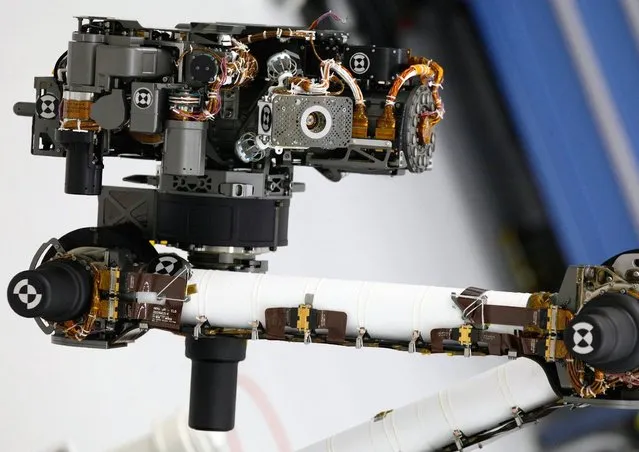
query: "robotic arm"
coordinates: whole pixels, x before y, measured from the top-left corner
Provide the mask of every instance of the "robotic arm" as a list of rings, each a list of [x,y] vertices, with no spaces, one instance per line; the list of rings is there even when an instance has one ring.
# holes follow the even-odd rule
[[[334,182],[349,172],[394,176],[431,170],[436,125],[445,113],[439,93],[444,71],[433,61],[411,55],[408,49],[349,45],[345,32],[308,29],[201,23],[183,24],[168,30],[145,28],[135,21],[81,16],[67,51],[56,62],[52,77],[35,77],[36,103],[16,103],[15,113],[32,118],[32,154],[66,158],[65,192],[99,198],[98,227],[79,229],[45,243],[35,255],[29,269],[14,276],[7,290],[10,306],[20,316],[32,318],[55,344],[106,349],[129,345],[154,327],[183,336],[192,367],[189,425],[196,430],[227,431],[233,429],[238,365],[245,357],[247,340],[261,339],[328,343],[340,346],[391,348],[408,352],[519,357],[492,376],[478,377],[477,385],[496,385],[511,394],[507,416],[501,411],[482,423],[454,427],[448,442],[407,442],[400,430],[392,435],[404,450],[467,446],[544,415],[556,407],[598,403],[618,407],[636,407],[639,360],[639,253],[625,253],[599,266],[571,266],[558,293],[517,294],[475,288],[444,288],[271,276],[259,255],[286,245],[288,213],[291,194],[304,188],[293,182],[294,166],[312,166]],[[107,187],[101,181],[103,158],[111,156],[159,161],[158,173],[125,178],[147,188]],[[376,416],[377,426],[403,425],[418,438],[405,409]],[[189,256],[157,252],[156,242],[183,250]],[[357,442],[339,448],[337,438],[329,450],[357,450]],[[381,435],[370,439],[357,435],[348,437],[382,444]],[[457,407],[453,402],[441,414],[446,420]],[[529,387],[533,397],[519,392]]]

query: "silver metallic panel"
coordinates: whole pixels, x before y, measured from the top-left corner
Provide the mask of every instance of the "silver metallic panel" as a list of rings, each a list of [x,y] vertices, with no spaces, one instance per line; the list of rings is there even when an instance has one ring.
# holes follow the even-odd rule
[[[317,148],[332,149],[346,147],[352,136],[352,125],[353,103],[350,98],[333,96],[313,96],[275,95],[272,101],[272,118],[271,145],[275,147],[296,148]]]

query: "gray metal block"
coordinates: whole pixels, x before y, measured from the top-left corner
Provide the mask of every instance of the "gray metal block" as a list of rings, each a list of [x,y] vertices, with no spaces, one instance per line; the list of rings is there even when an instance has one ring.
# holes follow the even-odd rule
[[[108,130],[114,130],[120,128],[126,121],[125,95],[123,90],[119,89],[113,89],[111,93],[98,98],[96,102],[92,104],[91,111],[91,118],[96,121],[101,128]]]
[[[166,125],[162,166],[162,170],[163,174],[193,176],[203,176],[205,172],[206,150],[208,126],[208,122],[194,121],[186,121],[168,120]]]
[[[158,133],[162,131],[166,108],[166,101],[167,95],[165,90],[161,88],[158,84],[146,82],[133,82],[131,86],[130,127],[131,132],[152,133]]]
[[[273,97],[272,106],[271,145],[276,147],[293,148],[315,148],[332,149],[346,147],[352,136],[352,125],[353,103],[349,97],[325,96],[311,96],[277,95]],[[262,130],[266,129],[262,123]]]
[[[96,49],[104,44],[92,42],[73,42],[69,42],[67,60],[67,80],[70,85],[80,85],[93,86],[95,81],[95,73]]]
[[[154,78],[172,74],[174,67],[172,63],[171,55],[168,51],[151,47],[130,47],[110,45],[104,45],[96,48],[96,58],[95,69],[98,80],[96,80],[97,84],[104,87],[108,86],[108,81],[110,77],[125,77]]]
[[[164,174],[160,176],[159,190],[164,193],[187,194],[199,196],[255,198],[265,198],[269,196],[265,184],[265,174],[261,172],[228,171],[214,170],[207,170],[205,175],[201,176],[180,176]]]

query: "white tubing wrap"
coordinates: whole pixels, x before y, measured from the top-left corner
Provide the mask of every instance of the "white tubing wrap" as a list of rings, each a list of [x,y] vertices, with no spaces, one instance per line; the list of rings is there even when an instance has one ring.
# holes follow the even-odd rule
[[[175,413],[170,417],[154,425],[152,431],[145,436],[111,451],[112,452],[230,452],[226,434],[221,432],[196,431],[188,427],[188,416],[183,410]]]
[[[541,366],[529,359],[519,358],[485,372],[422,400],[392,411],[379,420],[373,420],[303,449],[298,452],[419,452],[438,449],[454,443],[454,431],[459,430],[467,437],[493,428],[513,418],[512,408],[516,407],[526,412],[545,406],[559,399],[551,387]]]
[[[410,341],[413,331],[419,331],[424,340],[429,340],[431,329],[459,327],[463,322],[461,312],[455,305],[451,297],[452,293],[460,294],[464,289],[426,286],[285,276],[195,269],[190,283],[197,284],[197,291],[183,307],[182,324],[196,325],[198,316],[205,316],[210,324],[217,327],[234,328],[249,328],[254,321],[265,322],[265,309],[278,307],[293,308],[305,303],[307,294],[313,295],[313,307],[317,309],[339,311],[347,313],[347,336],[356,337],[360,328],[364,328],[373,339],[400,340]],[[486,291],[487,304],[520,307],[526,307],[530,294],[508,292]],[[514,326],[490,325],[489,331],[501,333],[513,333]]]

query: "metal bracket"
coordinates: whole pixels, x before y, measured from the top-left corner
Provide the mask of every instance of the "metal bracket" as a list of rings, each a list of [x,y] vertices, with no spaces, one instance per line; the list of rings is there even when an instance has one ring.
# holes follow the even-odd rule
[[[201,332],[202,326],[203,326],[208,323],[208,321],[207,317],[203,315],[199,315],[197,318],[197,322],[194,328],[193,335],[194,339],[197,341],[202,334],[202,330]]]
[[[458,429],[457,429],[453,431],[453,435],[456,448],[456,450],[460,452],[464,450],[464,443],[465,437],[462,431]]]
[[[413,353],[416,351],[417,341],[421,339],[421,335],[420,331],[416,330],[412,331],[411,340],[409,343],[408,347],[408,351],[409,353]]]
[[[251,340],[259,340],[259,327],[260,323],[258,320],[254,320],[256,321],[251,322]]]
[[[364,338],[366,334],[366,330],[363,326],[358,329],[358,334],[356,340],[356,348],[359,349],[363,347],[364,343]]]
[[[518,407],[512,407],[511,410],[514,419],[518,428],[522,427],[524,423],[522,416],[524,414],[522,410]]]

